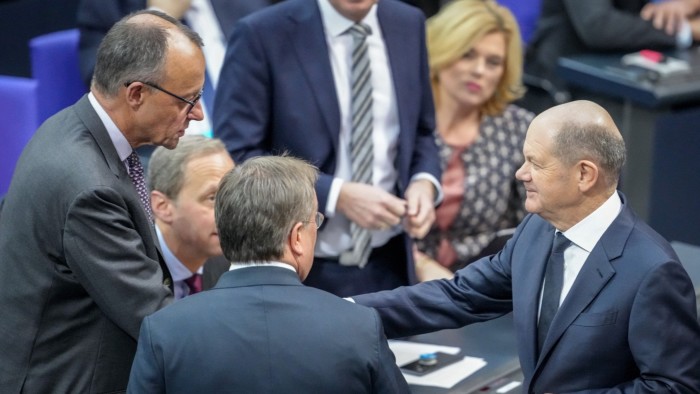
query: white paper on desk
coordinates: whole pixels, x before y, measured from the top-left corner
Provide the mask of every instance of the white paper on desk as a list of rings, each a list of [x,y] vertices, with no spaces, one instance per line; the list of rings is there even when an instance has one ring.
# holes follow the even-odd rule
[[[447,389],[452,387],[462,380],[476,372],[487,364],[484,359],[466,356],[463,360],[439,369],[434,372],[421,376],[417,376],[404,373],[404,376],[409,384],[428,386],[433,386]],[[457,354],[461,350],[457,347],[453,347],[402,341],[390,340],[389,346],[396,358],[396,364],[400,366],[419,359],[420,354],[440,351],[449,354]]]

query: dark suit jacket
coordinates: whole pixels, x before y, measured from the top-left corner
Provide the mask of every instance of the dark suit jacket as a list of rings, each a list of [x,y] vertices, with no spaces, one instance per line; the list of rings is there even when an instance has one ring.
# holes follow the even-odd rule
[[[85,83],[89,87],[96,61],[98,46],[110,28],[122,18],[130,13],[147,8],[146,0],[81,0],[77,14],[77,24],[80,31],[80,42],[79,46],[81,74]],[[239,19],[272,3],[279,1],[269,0],[210,0],[213,9],[224,35],[228,37],[235,23]]]
[[[500,253],[480,260],[458,271],[453,281],[434,281],[396,290],[354,297],[357,303],[377,308],[382,318],[388,338],[460,326],[497,317],[512,310],[523,376],[523,393],[601,392],[613,388],[619,392],[643,392],[684,393],[697,392],[700,387],[700,327],[697,320],[693,285],[668,243],[623,205],[623,209],[592,251],[553,321],[541,354],[537,357],[537,321],[540,290],[555,228],[538,216],[529,215]]]
[[[312,0],[288,0],[240,20],[232,33],[217,89],[214,112],[214,134],[223,140],[235,161],[241,162],[251,157],[288,151],[291,155],[306,159],[322,171],[316,187],[320,210],[324,212],[335,170],[340,126],[340,113],[321,15],[316,2]],[[412,175],[425,171],[440,180],[440,164],[433,134],[434,124],[433,105],[425,45],[424,15],[418,9],[393,0],[382,0],[377,5],[377,15],[385,42],[395,90],[400,128],[396,166],[399,176],[397,190],[402,197]],[[412,262],[408,271],[413,274]]]
[[[223,256],[217,256],[207,260],[204,266],[202,277],[202,289],[207,290],[213,288],[224,273],[229,271],[231,265],[229,261]]]
[[[226,391],[243,393],[408,393],[408,388],[387,345],[379,318],[374,311],[354,304],[317,289],[303,286],[295,272],[279,267],[251,267],[225,273],[214,289],[187,297],[145,319],[131,373],[128,393],[156,393],[163,392],[174,393],[213,393]]]
[[[127,172],[97,114],[85,96],[74,105],[49,118],[37,132],[20,157],[0,218],[0,304],[3,308],[0,324],[0,386],[3,393],[42,392],[83,393],[113,392],[125,389],[142,319],[172,301],[171,291],[164,285],[163,272],[155,234]]]
[[[547,78],[563,88],[564,84],[556,75],[558,57],[581,53],[609,51],[632,52],[645,48],[658,49],[669,48],[675,45],[675,36],[670,36],[654,28],[652,23],[642,19],[638,14],[649,0],[542,0],[542,9],[534,35],[527,49],[526,71],[533,75]]]

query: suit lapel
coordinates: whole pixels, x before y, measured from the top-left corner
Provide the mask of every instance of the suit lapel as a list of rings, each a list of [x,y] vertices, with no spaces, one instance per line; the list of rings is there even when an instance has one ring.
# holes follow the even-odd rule
[[[552,349],[554,345],[575,320],[590,304],[615,274],[613,261],[621,256],[634,225],[634,216],[625,204],[624,198],[622,195],[623,204],[622,211],[603,235],[589,255],[553,321],[547,338],[545,341],[537,368],[541,368],[541,362]]]
[[[514,294],[522,294],[521,297],[514,298],[514,310],[522,315],[522,326],[518,327],[519,336],[521,336],[519,343],[523,372],[533,371],[537,361],[536,357],[537,351],[537,325],[540,293],[546,265],[551,248],[554,235],[554,227],[542,221],[545,227],[544,231],[534,231],[535,236],[529,242],[525,241],[524,249],[526,254],[518,259],[520,266],[518,270],[513,272],[514,280],[517,278],[518,289],[514,289]],[[534,221],[540,217],[533,217]]]
[[[340,128],[340,113],[332,70],[320,11],[315,1],[308,1],[301,4],[302,10],[296,15],[289,14],[291,26],[288,37],[289,43],[294,49],[307,82],[306,84],[300,84],[300,88],[311,87],[319,112],[323,117],[328,134],[332,140],[333,146],[337,148]]]
[[[104,125],[92,106],[86,94],[74,106],[77,115],[84,123],[96,142],[105,159],[106,163],[111,171],[124,187],[125,191],[132,194],[135,200],[140,203],[140,199],[135,190],[132,184],[124,164],[120,159],[115,147]],[[133,217],[136,230],[141,234],[147,254],[151,258],[158,261],[162,269],[164,277],[164,282],[172,289],[172,282],[170,273],[164,260],[162,255],[153,224],[149,220],[144,209],[142,213]]]

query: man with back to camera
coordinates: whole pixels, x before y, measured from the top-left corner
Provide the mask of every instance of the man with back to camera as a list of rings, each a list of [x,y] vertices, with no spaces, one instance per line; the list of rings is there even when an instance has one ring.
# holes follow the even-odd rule
[[[216,199],[216,221],[224,256],[233,263],[232,270],[224,274],[213,289],[188,297],[146,318],[143,323],[128,387],[130,393],[182,393],[227,391],[245,393],[297,392],[302,393],[408,393],[408,387],[387,344],[379,318],[373,310],[350,303],[318,289],[304,286],[302,282],[311,269],[317,232],[323,221],[323,215],[319,213],[314,187],[318,174],[317,169],[301,160],[290,157],[267,156],[251,159],[238,166],[223,178]]]
[[[223,273],[229,270],[230,263],[223,257],[214,217],[214,202],[220,179],[235,166],[223,144],[219,139],[211,139],[200,136],[186,135],[180,139],[177,148],[170,150],[159,146],[151,157],[148,171],[152,205],[156,226],[156,231],[164,260],[172,276],[174,291],[174,298],[178,300],[188,295],[212,288]]]
[[[278,154],[286,151],[319,167],[321,173],[316,187],[320,209],[329,219],[319,233],[314,266],[305,283],[342,296],[392,288],[415,281],[411,238],[422,238],[435,220],[434,203],[440,200],[440,164],[434,138],[434,114],[425,43],[424,17],[420,10],[394,0],[286,0],[239,20],[231,36],[217,91],[214,113],[214,134],[223,140],[236,163],[260,155]]]
[[[388,338],[393,338],[460,326],[495,318],[512,311],[524,381],[523,393],[604,392],[633,393],[697,393],[700,389],[700,327],[697,320],[696,299],[692,283],[667,241],[635,216],[616,187],[625,156],[624,141],[608,113],[594,102],[576,101],[551,108],[535,118],[528,129],[523,151],[526,163],[515,173],[527,190],[526,208],[531,214],[525,218],[511,239],[498,254],[484,258],[458,271],[453,280],[434,281],[390,291],[353,297],[357,303],[374,307],[381,315]]]
[[[3,313],[0,323],[0,384],[4,393],[64,393],[123,392],[126,387],[142,319],[172,301],[170,277],[158,250],[143,171],[134,149],[149,143],[174,148],[190,121],[202,119],[202,110],[198,102],[204,79],[204,61],[199,36],[176,20],[160,12],[147,11],[130,15],[115,25],[100,45],[91,92],[70,107],[49,118],[38,130],[20,157],[0,218],[0,303]]]

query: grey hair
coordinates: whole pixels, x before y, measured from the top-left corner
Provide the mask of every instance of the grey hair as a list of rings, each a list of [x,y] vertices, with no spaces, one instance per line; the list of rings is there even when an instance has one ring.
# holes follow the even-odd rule
[[[157,190],[164,194],[171,199],[176,199],[184,183],[185,177],[185,169],[190,160],[213,154],[220,153],[228,153],[225,146],[221,140],[197,135],[186,135],[181,137],[176,148],[172,150],[161,146],[157,147],[154,151],[149,161],[148,168],[148,172],[149,186],[151,191]]]
[[[571,165],[577,161],[585,159],[590,160],[598,164],[603,171],[603,175],[607,185],[613,187],[617,185],[626,157],[626,150],[624,141],[618,133],[613,133],[606,127],[596,124],[583,124],[572,122],[565,122],[553,140],[553,154],[562,162]]]
[[[315,209],[315,183],[318,178],[318,169],[303,160],[287,156],[262,156],[247,160],[225,176],[222,180],[216,197],[215,210],[216,223],[224,256],[230,261],[239,263],[266,262],[280,259],[284,255],[285,241],[295,223],[308,221]]]
[[[136,81],[143,81],[157,84],[161,83],[165,76],[165,65],[169,39],[172,29],[156,23],[137,23],[130,20],[136,16],[146,14],[154,15],[170,23],[178,31],[199,47],[204,45],[199,35],[176,19],[162,12],[155,10],[142,10],[128,15],[115,24],[109,31],[100,44],[98,49],[92,84],[94,88],[109,97],[114,97],[125,83]]]

